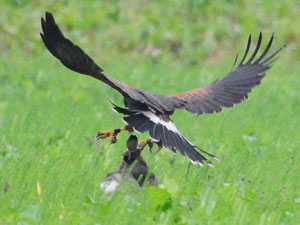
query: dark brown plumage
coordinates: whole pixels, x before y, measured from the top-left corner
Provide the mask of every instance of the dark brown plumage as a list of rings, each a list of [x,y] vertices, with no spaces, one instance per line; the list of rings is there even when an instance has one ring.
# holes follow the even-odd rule
[[[52,54],[61,61],[63,65],[74,71],[91,76],[104,82],[121,93],[124,99],[125,109],[114,105],[116,111],[125,115],[124,120],[128,125],[133,127],[136,131],[141,132],[149,131],[150,136],[154,139],[162,142],[162,145],[173,152],[179,151],[182,155],[186,155],[192,162],[202,165],[206,158],[197,151],[197,149],[213,157],[214,156],[202,150],[193,144],[185,137],[178,130],[170,118],[170,117],[176,109],[185,109],[192,113],[198,114],[219,112],[222,111],[222,107],[232,107],[233,105],[241,102],[248,98],[248,94],[255,86],[259,85],[266,72],[274,61],[276,55],[280,52],[282,48],[267,57],[267,54],[271,48],[274,36],[272,36],[262,54],[258,58],[257,56],[262,40],[262,34],[260,33],[256,48],[248,60],[246,60],[248,55],[251,43],[251,34],[249,37],[247,47],[240,63],[235,67],[238,57],[236,57],[233,70],[224,77],[215,81],[207,86],[169,96],[154,93],[137,88],[131,87],[124,83],[104,74],[102,69],[85,53],[80,48],[64,37],[56,23],[51,13],[46,13],[46,19],[41,18],[43,33],[41,37],[45,45]]]

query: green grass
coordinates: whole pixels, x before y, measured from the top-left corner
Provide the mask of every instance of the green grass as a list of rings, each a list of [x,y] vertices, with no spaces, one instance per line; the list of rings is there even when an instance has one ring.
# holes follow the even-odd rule
[[[114,2],[87,2],[81,5],[77,1],[47,2],[14,0],[0,2],[0,215],[0,224],[271,224],[298,224],[300,220],[300,163],[300,119],[299,114],[300,74],[300,39],[297,26],[300,22],[297,1],[276,2],[270,1],[248,3],[229,1],[191,1],[181,5],[179,1],[150,2],[146,1]],[[274,49],[289,44],[259,87],[255,88],[249,100],[219,114],[196,116],[180,110],[172,117],[181,131],[196,144],[221,158],[222,162],[215,162],[215,169],[191,166],[188,174],[189,161],[178,154],[174,155],[165,150],[153,156],[147,150],[142,154],[159,180],[159,187],[146,187],[138,191],[133,188],[121,189],[113,196],[107,198],[98,186],[106,174],[117,169],[127,136],[121,133],[117,144],[109,146],[107,141],[100,142],[105,154],[100,157],[97,150],[85,137],[92,137],[98,131],[122,126],[121,116],[112,112],[107,98],[119,104],[123,101],[117,92],[91,78],[73,73],[64,67],[47,52],[39,37],[40,27],[39,20],[46,10],[53,12],[66,35],[81,46],[105,69],[106,73],[131,85],[165,94],[169,94],[205,85],[226,74],[231,68],[236,51],[243,52],[249,32],[257,38],[260,29],[265,34],[264,45],[272,32],[276,32]],[[42,189],[38,196],[37,181]],[[145,133],[138,138],[146,138]]]

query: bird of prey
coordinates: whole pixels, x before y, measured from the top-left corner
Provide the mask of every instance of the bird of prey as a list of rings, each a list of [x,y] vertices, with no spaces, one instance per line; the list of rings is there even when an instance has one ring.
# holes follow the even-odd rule
[[[238,55],[236,56],[232,70],[225,76],[221,79],[216,80],[207,86],[201,87],[191,90],[167,96],[151,92],[130,86],[105,74],[102,68],[97,65],[81,48],[74,44],[64,36],[56,23],[52,14],[46,12],[45,19],[41,18],[42,31],[41,37],[45,45],[52,55],[60,60],[62,64],[73,71],[91,76],[107,84],[119,92],[123,97],[125,107],[123,108],[113,104],[113,109],[117,112],[124,115],[123,120],[127,125],[123,128],[110,130],[106,132],[100,132],[96,135],[101,139],[110,138],[111,142],[115,142],[117,134],[122,130],[133,131],[140,133],[148,131],[151,139],[155,143],[159,143],[164,147],[174,153],[178,151],[189,159],[193,163],[203,166],[206,161],[208,165],[213,166],[206,157],[208,156],[218,160],[217,157],[203,150],[195,145],[178,130],[170,117],[176,109],[184,109],[195,114],[214,113],[222,111],[222,107],[232,107],[236,104],[244,101],[248,98],[248,94],[255,86],[259,85],[266,72],[275,60],[275,56],[281,51],[283,47],[272,53],[268,54],[271,48],[274,35],[272,35],[261,55],[257,56],[262,40],[262,34],[260,33],[256,46],[251,56],[247,59],[251,43],[251,35],[249,36],[247,46],[244,54],[240,62],[236,65]]]

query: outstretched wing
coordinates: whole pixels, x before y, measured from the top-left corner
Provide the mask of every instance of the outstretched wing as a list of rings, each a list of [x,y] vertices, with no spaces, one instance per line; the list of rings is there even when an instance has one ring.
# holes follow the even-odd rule
[[[59,59],[62,63],[64,65],[68,68],[79,73],[89,75],[95,78],[104,82],[121,93],[124,96],[129,97],[136,101],[143,103],[149,106],[153,109],[160,112],[172,111],[172,108],[170,104],[165,104],[170,97],[162,95],[156,94],[136,88],[131,87],[124,83],[104,74],[102,69],[79,47],[71,42],[71,41],[65,38],[55,21],[54,16],[50,13],[46,12],[45,19],[41,17],[41,22],[43,33],[40,34],[43,41],[45,45],[52,55]]]
[[[124,95],[128,95],[129,92],[134,91],[134,88],[130,87],[127,85],[106,75],[103,74],[103,70],[81,49],[77,45],[73,44],[70,40],[66,39],[55,22],[53,15],[50,13],[46,12],[45,20],[41,17],[41,22],[43,33],[40,34],[43,41],[45,45],[52,55],[59,59],[62,63],[64,65],[68,68],[79,73],[89,75],[106,83],[117,90]]]
[[[209,85],[192,90],[172,95],[174,104],[174,108],[183,108],[192,113],[198,114],[207,113],[221,112],[223,107],[231,107],[235,104],[242,102],[248,98],[248,94],[252,89],[254,87],[260,84],[262,79],[265,75],[265,72],[270,69],[271,65],[275,60],[275,56],[281,51],[283,47],[276,51],[274,53],[267,57],[266,56],[272,45],[274,35],[272,35],[263,53],[256,59],[255,59],[261,45],[262,38],[262,34],[260,33],[256,47],[253,53],[246,63],[245,60],[249,51],[251,43],[251,34],[249,37],[247,47],[243,57],[239,65],[222,79],[218,79]],[[233,68],[235,66],[238,56],[237,54]]]
[[[41,18],[43,33],[41,37],[45,45],[52,54],[61,61],[63,65],[72,70],[84,74],[89,75],[104,82],[121,93],[124,97],[128,97],[136,101],[146,104],[152,110],[162,113],[170,113],[179,108],[183,108],[193,113],[199,114],[206,113],[220,112],[222,107],[230,107],[237,103],[241,102],[247,98],[247,94],[255,86],[259,84],[264,76],[266,71],[270,68],[274,58],[282,48],[278,50],[268,57],[265,56],[270,50],[274,36],[272,36],[266,48],[260,57],[253,62],[260,47],[262,37],[261,33],[254,52],[248,61],[244,63],[250,47],[251,41],[251,35],[249,38],[247,48],[242,60],[237,67],[221,80],[217,80],[208,86],[169,96],[154,93],[137,88],[131,87],[124,83],[104,74],[102,69],[81,49],[77,45],[73,44],[70,40],[66,39],[55,22],[53,15],[47,12],[46,19]]]

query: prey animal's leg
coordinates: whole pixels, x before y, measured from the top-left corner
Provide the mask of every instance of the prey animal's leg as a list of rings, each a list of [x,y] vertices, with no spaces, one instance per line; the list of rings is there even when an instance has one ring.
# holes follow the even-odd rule
[[[118,134],[122,131],[127,131],[132,134],[133,130],[132,126],[128,125],[125,125],[127,126],[121,128],[115,129],[110,130],[102,132],[103,131],[98,132],[96,136],[97,139],[104,139],[109,138],[111,143],[116,143],[117,139],[118,138],[116,138]]]

